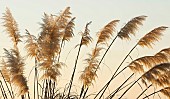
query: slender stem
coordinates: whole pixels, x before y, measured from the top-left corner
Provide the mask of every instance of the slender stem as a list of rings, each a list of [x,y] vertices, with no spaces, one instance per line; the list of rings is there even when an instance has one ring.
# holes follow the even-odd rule
[[[79,56],[82,45],[82,40],[81,38],[81,42],[78,50],[77,57],[75,61],[75,65],[73,71],[69,85],[69,89],[68,96],[69,97],[72,86],[73,81],[75,73],[75,71],[76,69]]]
[[[111,98],[113,98],[115,95],[121,88],[130,78],[134,75],[134,73],[132,74],[119,86],[116,90],[110,97]],[[100,99],[100,98],[99,97],[99,99]]]
[[[148,98],[148,97],[153,95],[157,93],[162,91],[162,89],[157,91],[153,93],[152,93],[149,95],[148,95],[142,99]]]
[[[80,95],[79,99],[81,99],[81,97],[84,91],[84,84],[81,89]]]
[[[8,90],[11,97],[12,98],[13,98],[12,94],[10,90],[4,77],[1,71],[0,69],[0,71],[1,75],[3,79]]]
[[[24,95],[21,95],[21,99],[24,99]]]
[[[2,94],[4,98],[5,99],[7,99],[6,92],[5,94],[4,90],[1,80],[0,82],[0,87]]]
[[[30,99],[30,96],[28,91],[28,99]]]
[[[98,92],[94,98],[95,99],[96,99],[99,94],[103,91],[102,95],[103,94],[104,94],[105,91],[113,79],[115,78],[127,68],[128,67],[124,67],[122,70],[115,75],[112,75],[111,79],[104,85],[106,86],[103,86],[101,90]]]
[[[150,85],[144,90],[142,92],[136,99],[138,99],[149,89],[152,85],[153,84]]]
[[[128,89],[124,91],[124,93],[117,99],[120,99],[132,88],[142,77],[142,76],[138,78]]]
[[[129,83],[124,86],[118,90],[118,92],[122,90],[134,82],[135,81],[133,81]],[[113,91],[113,92],[108,95],[105,99],[111,99],[109,97],[114,93],[115,93],[116,90]]]
[[[97,67],[96,68],[95,73],[96,73],[99,67],[107,53],[113,44],[116,39],[117,39],[118,35],[116,35],[116,36],[112,41],[108,48],[106,50],[99,63]]]
[[[83,99],[85,99],[86,94],[89,88],[86,88],[85,93],[84,91]]]
[[[109,85],[113,79],[112,79],[116,74],[120,68],[127,58],[136,47],[137,47],[138,43],[129,51],[129,52],[125,57],[118,67],[117,68],[113,75],[112,76],[112,77],[108,83],[107,84],[102,94],[101,93],[101,97],[105,92]],[[103,89],[102,88],[102,90],[103,90]]]
[[[14,99],[15,98],[13,90],[11,83],[9,83],[12,95],[13,95],[13,98],[11,99]]]
[[[57,63],[58,62],[60,61],[60,57],[62,46],[63,48],[64,41],[62,40],[59,52],[58,57]]]

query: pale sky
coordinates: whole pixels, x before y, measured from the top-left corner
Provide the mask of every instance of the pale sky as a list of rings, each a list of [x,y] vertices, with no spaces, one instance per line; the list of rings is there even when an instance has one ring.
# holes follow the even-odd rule
[[[72,16],[76,16],[75,25],[75,36],[78,36],[79,32],[84,30],[84,27],[87,22],[92,21],[92,24],[90,25],[91,35],[95,38],[98,31],[105,25],[109,22],[115,19],[121,20],[117,27],[117,31],[128,21],[134,17],[142,15],[148,16],[142,27],[140,27],[138,33],[137,31],[136,37],[132,37],[132,41],[125,41],[117,40],[113,46],[109,53],[103,62],[109,66],[107,67],[101,64],[101,68],[98,72],[99,78],[95,81],[96,85],[92,86],[95,90],[91,90],[94,92],[98,89],[100,89],[102,84],[106,83],[110,77],[111,73],[108,68],[109,67],[114,73],[115,68],[119,65],[121,61],[128,52],[139,38],[147,33],[151,30],[157,27],[162,25],[170,27],[170,0],[0,0],[0,19],[5,11],[6,7],[10,9],[14,17],[18,23],[21,34],[22,36],[25,32],[24,29],[28,29],[32,33],[37,36],[39,32],[40,25],[38,23],[40,22],[44,12],[51,14],[58,14],[62,10],[69,6],[71,7]],[[155,47],[151,50],[146,48],[142,49],[140,47],[134,52],[133,57],[136,58],[140,56],[148,55],[152,55],[157,52],[161,50],[162,48],[166,48],[170,46],[170,29],[167,30],[159,43],[155,43]],[[3,48],[12,48],[10,39],[8,38],[6,32],[5,34],[4,29],[2,26],[2,19],[0,20],[0,24],[1,22],[0,29],[0,56],[4,55],[3,54]],[[72,57],[75,57],[77,50],[73,50],[70,54],[67,60],[68,67],[65,67],[63,71],[63,78],[61,78],[61,82],[63,80],[67,82],[70,78],[69,74],[73,68],[74,60]],[[89,46],[87,50],[82,51],[78,65],[77,73],[76,79],[78,79],[80,72],[83,70],[84,66],[82,63],[83,57],[95,46]],[[73,41],[66,45],[66,54],[63,54],[63,60],[65,60],[67,53],[80,41],[79,37],[75,37]],[[137,89],[141,91],[139,87],[135,87],[137,88],[132,88],[130,92],[125,95],[129,99],[133,99],[135,93],[132,94],[131,92],[135,92]],[[124,81],[121,77],[125,77],[121,75],[120,79],[117,79],[112,85],[110,90],[118,84]],[[79,81],[76,80],[75,83],[80,85],[76,87],[82,87]],[[31,66],[30,65],[28,69],[29,60],[27,66],[26,72],[30,70]],[[124,64],[127,65],[129,61]],[[23,56],[26,54],[23,52]],[[22,50],[24,49],[19,49]]]

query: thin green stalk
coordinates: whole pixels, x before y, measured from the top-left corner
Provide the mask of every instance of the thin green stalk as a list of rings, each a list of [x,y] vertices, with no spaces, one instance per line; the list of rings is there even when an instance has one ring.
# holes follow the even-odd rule
[[[138,99],[149,89],[152,85],[153,84],[150,85],[144,90],[142,92],[136,99]]]
[[[132,74],[119,86],[116,90],[110,97],[111,98],[113,98],[115,95],[122,87],[134,74],[135,73]],[[102,97],[98,98],[101,99],[101,98]]]
[[[138,78],[128,89],[124,91],[124,93],[117,99],[120,99],[132,88],[142,77],[142,76]]]

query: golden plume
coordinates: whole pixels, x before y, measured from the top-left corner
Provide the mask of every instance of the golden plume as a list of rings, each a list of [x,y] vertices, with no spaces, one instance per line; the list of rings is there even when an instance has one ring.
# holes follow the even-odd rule
[[[161,33],[164,32],[166,29],[167,28],[169,27],[162,26],[157,28],[156,28],[151,31],[148,33],[143,37],[139,40],[138,45],[143,46],[141,47],[146,47],[144,46],[151,48],[152,48],[152,43],[153,45],[155,41],[159,41],[160,37],[160,36],[164,35]]]
[[[85,61],[87,65],[87,67],[85,67],[85,69],[82,73],[80,77],[80,79],[83,83],[84,86],[87,87],[91,85],[92,83],[92,81],[94,81],[97,75],[95,71],[98,65],[99,61],[98,56],[99,58],[100,52],[101,49],[102,51],[102,48],[98,47],[96,48],[92,51],[92,54],[88,54],[89,58],[85,59]]]
[[[70,7],[66,7],[66,9],[61,13],[60,14],[57,18],[57,24],[61,30],[62,29],[63,29],[67,26],[68,22],[68,21],[71,17],[70,14],[71,16]]]
[[[89,43],[92,42],[92,37],[91,37],[89,32],[91,31],[88,29],[88,27],[92,22],[91,20],[90,22],[86,24],[85,31],[81,33],[82,35],[81,45],[79,46],[84,45],[88,46]]]
[[[64,35],[62,41],[68,41],[74,36],[73,29],[75,25],[74,23],[75,17],[70,20],[72,21],[69,21],[64,31]]]
[[[35,36],[30,34],[28,30],[26,30],[26,35],[25,36],[27,39],[25,43],[26,43],[25,47],[27,50],[27,56],[32,58],[33,57],[37,57],[39,50],[38,52],[39,48],[38,50],[38,45],[37,40]],[[35,58],[38,59],[40,58]]]
[[[136,17],[130,20],[125,26],[121,28],[120,32],[118,33],[118,37],[122,39],[130,39],[130,35],[133,34],[131,35],[135,35],[136,30],[138,30],[139,25],[144,25],[142,23],[146,18],[148,16],[139,16],[137,17]]]
[[[98,31],[98,39],[97,44],[107,43],[107,40],[109,40],[113,34],[114,31],[115,33],[115,29],[116,25],[119,21],[120,20],[114,20],[110,22],[105,26],[104,27],[99,33]]]
[[[148,68],[149,69],[156,65],[157,64],[169,62],[170,52],[170,48],[167,48],[163,49],[157,53],[153,56],[147,56],[141,57],[131,62],[128,66],[132,71],[136,73],[137,72],[142,72],[142,73],[144,72],[144,68]]]
[[[161,59],[164,59],[166,63],[168,60],[169,62],[170,54],[170,48],[167,48],[163,49],[159,52],[155,54],[155,56]]]
[[[8,83],[12,83],[10,81],[10,76],[8,68],[7,70],[7,65],[5,61],[4,60],[3,58],[1,64],[2,64],[2,68],[1,71],[3,76],[6,82],[7,81]]]
[[[8,34],[9,34],[9,38],[10,36],[14,44],[14,48],[18,49],[17,48],[17,45],[20,40],[21,42],[20,37],[21,37],[19,33],[18,25],[14,18],[13,17],[9,9],[7,7],[6,9],[6,13],[5,11],[4,15],[2,19],[4,20],[3,25],[6,29],[5,29]]]
[[[170,73],[170,63],[164,63],[156,65],[155,66],[143,74],[142,77],[143,80],[146,81],[150,82],[154,85],[163,87],[169,85],[170,83],[170,79],[169,81],[170,78],[169,73],[170,75],[169,71]]]
[[[12,48],[9,52],[8,50],[4,49],[5,53],[5,57],[6,61],[5,60],[7,67],[8,69],[9,67],[9,72],[11,79],[11,83],[16,86],[19,90],[19,95],[23,95],[28,92],[28,88],[26,78],[23,76],[24,72],[24,66],[25,64],[23,60],[25,60],[20,56],[19,52],[13,49]]]
[[[160,92],[169,98],[170,98],[170,93],[169,95],[170,91],[170,87],[166,87],[162,89],[161,88]]]
[[[59,70],[61,68],[64,66],[66,66],[66,64],[61,62],[57,62],[59,63],[56,63],[49,67],[48,68],[43,66],[42,68],[40,65],[40,69],[45,70],[45,73],[42,75],[40,79],[42,80],[43,79],[50,79],[54,81],[57,81],[57,77],[61,75],[61,74]]]

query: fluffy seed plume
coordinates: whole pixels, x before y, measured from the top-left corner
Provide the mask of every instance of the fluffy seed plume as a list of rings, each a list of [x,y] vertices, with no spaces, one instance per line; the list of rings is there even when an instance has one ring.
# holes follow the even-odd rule
[[[27,56],[32,58],[33,57],[37,57],[38,52],[38,47],[37,40],[35,36],[30,34],[28,30],[26,30],[26,35],[23,37],[27,37],[25,38],[27,39],[25,43],[26,43],[25,47],[27,50],[27,54],[28,52]],[[37,58],[37,59],[38,59],[39,58]]]
[[[6,31],[9,35],[10,38],[11,36],[11,38],[14,43],[14,47],[17,48],[17,45],[20,40],[21,42],[20,37],[21,37],[19,33],[18,25],[14,18],[13,17],[9,9],[7,8],[5,13],[3,14],[3,18],[2,19],[4,20],[3,25],[4,26]]]
[[[170,87],[166,87],[162,89],[161,88],[160,92],[169,98],[170,98],[170,93],[169,95],[170,91]]]
[[[101,52],[102,48],[97,47],[99,48],[95,48],[92,52],[92,54],[88,54],[89,58],[85,59],[85,61],[87,65],[87,67],[85,67],[85,69],[82,74],[81,73],[80,80],[84,83],[82,84],[86,87],[88,87],[93,84],[91,83],[96,80],[94,79],[98,76],[97,75],[95,71],[98,65],[99,59],[98,58],[100,54],[100,50]]]
[[[169,73],[170,75],[169,71],[170,73],[170,63],[163,63],[161,64],[155,65],[155,66],[146,72],[142,75],[142,79],[145,81],[151,82],[153,85],[164,87],[170,84],[170,79],[169,81],[170,78]]]
[[[82,32],[82,36],[81,45],[86,45],[87,47],[89,43],[92,42],[92,37],[91,37],[89,32],[91,31],[88,29],[88,27],[92,22],[91,20],[90,22],[86,24],[85,30],[83,34]]]
[[[136,73],[138,72],[142,72],[142,73],[144,72],[144,68],[148,68],[149,69],[156,65],[157,64],[169,62],[170,52],[170,48],[166,48],[162,50],[157,53],[153,56],[145,56],[137,59],[131,62],[128,66],[132,71]]]
[[[28,88],[26,78],[23,76],[24,72],[24,64],[25,66],[23,59],[20,55],[19,52],[13,49],[10,50],[12,51],[9,51],[5,49],[4,48],[5,54],[6,64],[9,69],[9,73],[11,78],[11,83],[15,85],[19,90],[18,91],[19,95],[23,95],[27,93],[28,92]]]
[[[143,47],[147,47],[152,48],[152,43],[153,45],[155,41],[159,41],[160,37],[164,34],[161,33],[163,32],[169,27],[162,26],[157,28],[156,28],[151,31],[148,33],[143,37],[139,40],[138,45],[142,46]]]
[[[98,39],[97,44],[100,44],[105,43],[103,44],[107,43],[107,40],[109,40],[115,31],[115,28],[116,26],[119,21],[120,20],[114,20],[112,21],[105,26],[99,33],[98,31]]]
[[[140,25],[144,25],[142,23],[146,18],[148,16],[140,16],[136,17],[132,19],[122,28],[121,29],[119,33],[118,32],[118,37],[122,39],[130,39],[130,35],[133,34],[131,35],[135,35],[136,30],[138,30],[138,28]]]
[[[62,42],[63,41],[69,41],[74,35],[73,31],[75,24],[74,23],[75,17],[70,20],[72,21],[69,21],[64,31],[64,34]]]

